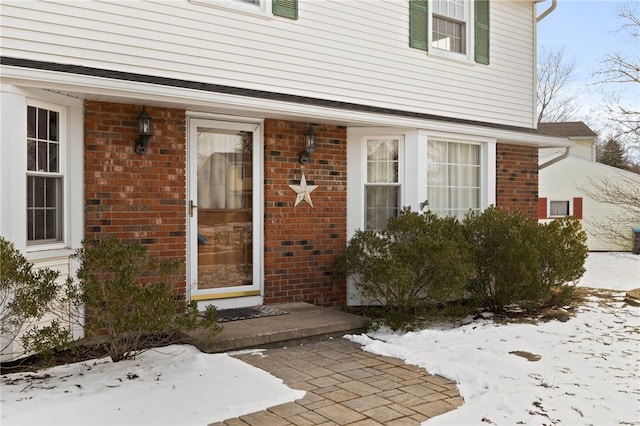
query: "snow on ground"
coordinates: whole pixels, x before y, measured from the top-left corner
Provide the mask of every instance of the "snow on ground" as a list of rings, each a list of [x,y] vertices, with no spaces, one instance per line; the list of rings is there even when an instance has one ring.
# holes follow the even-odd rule
[[[627,253],[591,253],[586,264],[587,272],[579,284],[586,287],[613,289],[615,298],[609,301],[593,299],[580,309],[576,316],[565,323],[554,321],[548,323],[497,325],[488,320],[477,321],[457,328],[440,329],[434,328],[407,334],[375,333],[350,337],[369,351],[400,358],[457,381],[465,401],[463,407],[428,421],[426,425],[485,425],[546,424],[579,425],[640,424],[640,308],[623,305],[624,290],[640,287],[640,256]],[[305,393],[286,387],[280,379],[225,354],[202,354],[193,347],[175,345],[142,353],[136,360],[113,363],[105,359],[57,367],[35,373],[20,373],[1,376],[0,403],[2,425],[202,425],[242,415],[301,398]],[[537,361],[531,361],[510,352],[525,352],[542,357]]]
[[[288,388],[282,381],[263,371],[225,354],[204,354],[192,346],[173,345],[144,352],[134,360],[112,363],[109,358],[61,366],[35,373],[22,373],[3,376],[1,392],[1,424],[5,426],[14,425],[82,426],[97,425],[204,425],[268,408],[303,397],[305,392]],[[30,376],[42,377],[36,380],[26,378]]]
[[[635,255],[628,252],[590,252],[585,264],[586,272],[580,280],[579,285],[585,287],[625,291],[640,288],[640,255]]]
[[[640,424],[640,307],[629,306],[622,302],[626,290],[640,287],[640,256],[624,253],[591,253],[587,261],[587,272],[580,285],[594,288],[615,289],[613,300],[591,298],[587,304],[579,308],[576,316],[565,323],[554,321],[544,323],[498,325],[489,320],[476,321],[456,328],[424,330],[405,334],[375,333],[351,337],[368,351],[399,358],[456,381],[465,403],[458,409],[425,422],[426,425],[507,425],[526,424],[599,425]],[[531,361],[512,352],[541,356],[538,361]]]

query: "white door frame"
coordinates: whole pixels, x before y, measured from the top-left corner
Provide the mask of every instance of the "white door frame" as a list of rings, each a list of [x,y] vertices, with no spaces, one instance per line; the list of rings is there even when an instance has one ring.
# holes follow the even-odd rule
[[[189,117],[187,121],[187,271],[187,300],[196,300],[200,309],[208,305],[214,305],[218,308],[228,308],[262,305],[264,292],[263,284],[264,232],[263,215],[264,183],[263,162],[263,127],[261,122],[241,121],[230,121],[225,119],[215,118]],[[252,260],[253,264],[253,284],[249,286],[242,286],[212,289],[198,289],[197,283],[198,271],[198,239],[197,220],[198,216],[197,207],[197,127],[206,127],[215,129],[248,131],[253,133],[253,156],[252,160],[253,186],[252,200],[253,246]]]

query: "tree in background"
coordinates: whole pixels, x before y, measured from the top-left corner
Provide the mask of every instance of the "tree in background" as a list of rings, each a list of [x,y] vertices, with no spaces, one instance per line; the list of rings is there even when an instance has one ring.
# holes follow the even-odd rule
[[[537,72],[537,98],[538,122],[555,122],[570,121],[577,112],[579,108],[576,96],[568,92],[567,86],[571,80],[575,65],[573,61],[567,62],[565,56],[565,47],[555,50],[543,47],[538,59]]]
[[[606,142],[599,147],[598,157],[597,161],[603,164],[622,169],[628,169],[628,163],[625,150],[621,143],[616,138],[609,138]]]
[[[631,151],[632,156],[640,157],[640,109],[638,103],[628,106],[622,104],[617,93],[610,93],[610,100],[605,107],[611,124],[615,132],[615,138]],[[636,49],[630,57],[619,52],[615,52],[609,55],[603,60],[601,69],[594,74],[600,84],[615,83],[623,91],[629,90],[637,91],[640,86],[640,50]],[[638,4],[626,3],[621,8],[618,15],[623,22],[618,31],[622,35],[620,44],[631,44],[637,46],[640,42],[640,14]]]

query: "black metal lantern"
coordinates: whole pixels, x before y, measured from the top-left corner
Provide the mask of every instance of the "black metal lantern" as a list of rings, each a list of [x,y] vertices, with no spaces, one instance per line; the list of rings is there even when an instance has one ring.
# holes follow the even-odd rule
[[[299,157],[299,162],[302,164],[306,164],[309,162],[311,154],[313,154],[315,150],[316,146],[316,135],[313,128],[310,125],[309,129],[305,135],[305,144],[304,149],[300,152]]]
[[[153,136],[152,129],[153,120],[143,106],[143,109],[137,117],[138,138],[135,143],[135,152],[138,154],[142,154],[146,153],[149,139]]]

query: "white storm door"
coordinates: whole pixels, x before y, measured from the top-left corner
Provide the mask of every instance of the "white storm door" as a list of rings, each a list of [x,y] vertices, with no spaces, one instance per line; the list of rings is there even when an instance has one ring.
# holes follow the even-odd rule
[[[253,297],[252,304],[256,304],[255,297],[261,295],[262,271],[262,158],[261,125],[253,123],[241,123],[192,118],[189,121],[189,181],[188,185],[189,247],[189,268],[190,299],[198,301],[248,297]]]

